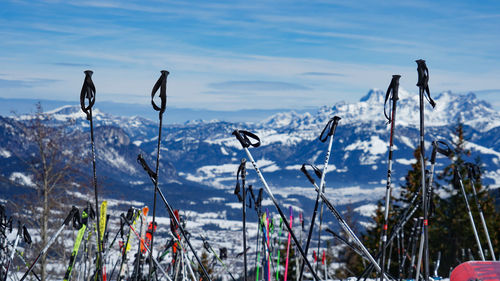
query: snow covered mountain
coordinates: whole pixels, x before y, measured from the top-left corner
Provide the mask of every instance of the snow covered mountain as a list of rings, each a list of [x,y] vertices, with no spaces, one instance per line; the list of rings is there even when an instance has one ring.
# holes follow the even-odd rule
[[[336,115],[342,118],[336,131],[328,169],[326,194],[341,211],[349,204],[354,211],[356,221],[362,226],[369,222],[376,202],[384,197],[386,178],[389,128],[383,114],[385,93],[380,90],[371,90],[358,103],[340,103],[319,108],[316,114],[288,112],[279,113],[257,123],[234,123],[222,121],[193,121],[182,124],[164,126],[159,177],[160,187],[171,204],[185,216],[188,230],[196,237],[203,234],[220,247],[226,247],[235,255],[239,250],[239,234],[241,230],[241,205],[233,193],[236,171],[241,159],[246,156],[239,143],[231,134],[236,128],[255,132],[261,139],[261,147],[249,149],[282,207],[293,206],[295,212],[303,212],[306,221],[312,211],[315,192],[299,170],[302,164],[308,162],[322,166],[327,146],[317,139],[329,119]],[[103,197],[113,201],[111,211],[117,215],[126,211],[127,202],[135,206],[143,204],[152,206],[153,185],[135,158],[141,152],[152,167],[156,154],[158,121],[137,117],[126,117],[109,115],[96,109],[94,115],[96,141],[97,171]],[[472,150],[471,161],[479,155],[483,163],[484,177],[483,182],[500,188],[500,115],[487,103],[477,99],[473,93],[462,95],[445,92],[435,97],[436,108],[425,107],[426,150],[429,155],[431,141],[440,139],[449,142],[455,140],[454,129],[459,122],[464,124],[467,146]],[[25,162],[32,151],[27,150],[26,139],[21,129],[33,116],[25,115],[13,118],[0,116],[0,176],[19,185],[0,180],[0,201],[4,202],[15,194],[32,185],[32,178]],[[419,127],[418,95],[400,89],[397,113],[393,174],[393,181],[395,188],[404,182],[404,177],[414,160],[413,152],[418,143]],[[79,141],[71,144],[88,151],[90,147],[88,122],[78,106],[65,106],[50,112],[50,124],[60,124],[71,119],[75,121],[74,125],[67,128]],[[161,201],[159,227],[165,229],[162,239],[166,240],[169,220]],[[249,163],[247,181],[257,189],[262,186]],[[327,226],[334,229],[338,227],[333,217],[327,214],[325,221]],[[448,163],[448,159],[438,158],[437,171]],[[85,174],[91,174],[91,167],[89,163],[79,169]],[[274,211],[271,201],[265,198],[263,207]],[[256,224],[250,224],[250,239],[256,235]],[[255,212],[249,211],[249,221],[256,221]],[[195,239],[194,244],[201,247],[201,241]],[[169,118],[168,110],[164,118]]]

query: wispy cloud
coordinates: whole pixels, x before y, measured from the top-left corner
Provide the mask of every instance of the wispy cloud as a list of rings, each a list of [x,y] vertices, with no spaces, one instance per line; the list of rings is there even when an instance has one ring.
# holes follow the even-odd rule
[[[15,80],[1,79],[0,77],[0,88],[30,88],[42,86],[53,83],[58,81],[59,80],[47,79],[40,79],[20,80]]]
[[[305,72],[300,75],[313,76],[327,76],[342,77],[346,76],[345,74],[330,72]]]
[[[80,68],[84,67],[88,67],[92,66],[90,64],[78,63],[59,62],[55,62],[57,63],[53,63],[51,64],[57,66],[74,67],[78,67]]]
[[[225,90],[229,90],[242,91],[240,90],[249,91],[288,91],[307,90],[311,88],[299,84],[293,83],[274,81],[224,81],[226,82],[212,83],[208,85],[214,89]]]

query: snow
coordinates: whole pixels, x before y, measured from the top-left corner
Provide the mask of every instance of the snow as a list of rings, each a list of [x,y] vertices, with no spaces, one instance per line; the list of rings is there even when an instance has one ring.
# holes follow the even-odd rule
[[[376,204],[368,204],[361,206],[354,209],[355,212],[357,212],[363,216],[370,217],[374,216],[377,206]]]
[[[344,149],[348,151],[359,150],[363,150],[363,152],[368,153],[373,155],[380,154],[385,154],[387,151],[387,144],[383,141],[377,136],[370,136],[370,140],[368,141],[358,141],[352,144],[349,145]]]
[[[128,172],[133,174],[137,172],[133,165],[131,165],[124,159],[122,155],[112,148],[108,148],[110,149],[105,150],[103,154],[97,155],[102,157],[104,161],[108,163],[112,166],[117,168]]]
[[[3,148],[0,148],[0,156],[4,158],[8,158],[12,156],[11,152],[10,152],[7,150]]]

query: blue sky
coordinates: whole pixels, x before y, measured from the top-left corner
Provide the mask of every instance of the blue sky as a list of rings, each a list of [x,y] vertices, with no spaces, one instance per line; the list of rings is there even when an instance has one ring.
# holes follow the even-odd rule
[[[289,108],[300,109],[329,105],[342,100],[349,102],[357,101],[371,88],[386,88],[393,74],[402,74],[401,87],[417,93],[415,59],[426,58],[430,73],[430,88],[434,95],[442,91],[464,92],[473,91],[500,110],[500,1],[369,1],[281,1],[121,1],[99,0],[93,1],[51,0],[43,1],[0,1],[0,98],[35,98],[73,101],[77,104],[85,69],[93,69],[98,100],[137,104],[148,104],[151,89],[162,69],[169,70],[167,106],[217,110]]]

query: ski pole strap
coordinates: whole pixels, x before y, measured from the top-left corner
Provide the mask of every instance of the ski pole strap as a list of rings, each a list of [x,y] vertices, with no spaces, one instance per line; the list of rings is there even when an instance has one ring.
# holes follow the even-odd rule
[[[84,71],[85,75],[84,82],[82,86],[82,88],[80,96],[80,102],[82,111],[87,115],[87,120],[90,120],[90,111],[93,106],[95,102],[96,89],[91,77],[92,77],[93,71],[89,70],[85,70],[87,71]],[[86,105],[85,99],[89,100],[88,101],[88,105]]]
[[[153,182],[154,183],[156,183],[156,180],[157,176],[155,172],[150,168],[149,167],[146,162],[142,155],[143,154],[138,154],[137,158],[137,162],[142,166],[145,171],[146,171]]]
[[[434,109],[435,103],[433,99],[431,98],[428,84],[429,78],[429,72],[425,62],[425,60],[419,59],[420,60],[416,60],[417,66],[418,77],[418,81],[416,85],[423,89],[427,94],[426,98]]]
[[[306,166],[311,166],[314,172],[318,178],[321,178],[322,174],[322,173],[315,165],[306,163],[302,165],[301,170],[305,175],[311,183],[312,184],[314,185],[315,183],[314,179],[311,177],[306,168]]]
[[[396,101],[399,99],[398,95],[399,83],[400,75],[393,75],[390,83],[386,92],[386,94],[384,104],[384,114],[389,123],[389,125],[392,121],[391,117],[387,114],[386,110],[386,106],[387,102],[392,95],[392,101]]]
[[[319,138],[321,142],[325,142],[328,138],[328,136],[333,136],[335,132],[335,130],[338,124],[338,122],[341,118],[337,116],[334,116],[334,117],[330,119],[325,127],[321,133]],[[325,134],[326,132],[326,136]]]
[[[453,152],[453,151],[447,143],[443,141],[438,141],[436,142],[437,146],[437,152],[438,152],[443,155],[447,157],[448,157],[452,156]],[[444,147],[440,147],[440,145],[442,146]]]
[[[72,224],[75,229],[80,229],[82,225],[81,218],[79,211],[80,210],[77,210],[72,219]]]
[[[27,228],[24,224],[23,226],[23,239],[25,243],[30,244],[32,243],[32,240]]]
[[[153,107],[155,111],[159,111],[159,115],[161,116],[164,112],[166,107],[166,87],[167,77],[169,74],[169,72],[165,70],[161,70],[161,75],[155,84],[152,90],[151,95],[151,102]],[[160,106],[157,105],[154,101],[154,97],[158,91],[159,89],[160,91],[159,95],[161,102]]]
[[[63,223],[63,224],[67,226],[73,218],[78,212],[78,208],[74,206],[72,206],[72,208],[70,212],[66,218],[65,219]]]
[[[235,136],[242,146],[243,148],[247,148],[251,146],[256,148],[260,146],[260,138],[256,135],[250,132],[243,130],[236,130],[231,133]],[[250,139],[248,138],[250,138],[256,141],[255,143],[252,143]]]

